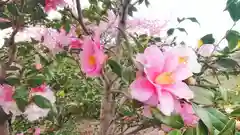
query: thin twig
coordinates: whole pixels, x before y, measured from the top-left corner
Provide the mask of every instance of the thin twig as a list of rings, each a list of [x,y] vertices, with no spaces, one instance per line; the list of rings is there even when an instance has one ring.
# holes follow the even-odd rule
[[[194,86],[206,88],[215,88],[213,89],[218,88],[220,87],[217,85],[212,85],[198,84],[193,84],[195,85],[189,84],[190,86]]]
[[[80,0],[76,0],[77,9],[78,15],[78,21],[82,28],[84,32],[88,35],[90,35],[90,33],[84,24],[83,19],[82,11],[81,6]]]
[[[212,56],[214,52],[216,49],[220,44],[226,37],[228,33],[227,31],[225,35],[223,36],[225,37],[221,37],[223,38],[215,45],[213,50],[212,51],[210,56]],[[230,29],[229,30],[229,31],[233,29],[236,24],[236,22],[234,22],[234,23]]]

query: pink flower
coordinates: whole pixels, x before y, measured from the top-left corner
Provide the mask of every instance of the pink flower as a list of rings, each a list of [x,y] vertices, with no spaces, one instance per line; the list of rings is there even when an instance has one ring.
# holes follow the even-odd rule
[[[86,37],[84,40],[83,46],[82,47],[83,51],[80,53],[80,57],[81,67],[82,71],[88,76],[94,77],[95,76],[100,76],[101,74],[102,66],[105,60],[105,55],[103,51],[103,49],[100,43],[100,34],[98,33],[96,33],[93,41],[90,37]]]
[[[45,11],[47,12],[51,10],[57,10],[55,9],[59,6],[61,6],[65,3],[64,0],[45,0]]]
[[[4,85],[0,85],[0,105],[6,114],[9,114],[10,112],[13,114],[13,118],[14,117],[18,115],[21,115],[22,113],[18,108],[16,103],[12,97],[14,93],[14,87],[11,86],[6,84],[2,84]]]
[[[13,100],[12,96],[14,92],[14,88],[11,86],[6,84],[2,84],[1,86],[0,84],[0,100],[3,101],[8,102],[13,101]]]
[[[215,48],[213,44],[205,44],[203,45],[199,48],[198,53],[199,54],[204,57],[210,57],[214,51],[214,47]]]
[[[41,129],[39,128],[35,128],[35,131],[33,135],[40,135],[41,131]]]
[[[188,70],[186,66],[180,64],[178,56],[169,51],[169,52],[162,53],[157,46],[152,46],[145,49],[144,54],[138,54],[136,60],[144,65],[144,70],[146,74],[146,77],[137,78],[131,85],[131,93],[132,97],[146,104],[155,106],[156,104],[163,114],[167,115],[171,115],[174,110],[175,100],[174,96],[188,100],[193,98],[193,93],[186,84],[181,81],[184,80],[193,75],[189,70]]]
[[[71,41],[69,48],[72,49],[81,49],[82,45],[83,44],[81,40],[77,38],[72,38]]]
[[[184,124],[188,126],[195,126],[198,122],[199,119],[195,114],[190,103],[189,103],[183,102],[185,103],[178,104],[178,107],[176,107],[176,112],[178,112],[181,116],[184,121]]]
[[[46,90],[47,85],[45,83],[37,87],[33,88],[31,88],[31,92],[45,92]]]
[[[20,134],[15,134],[18,135],[24,135],[24,133],[18,133]]]

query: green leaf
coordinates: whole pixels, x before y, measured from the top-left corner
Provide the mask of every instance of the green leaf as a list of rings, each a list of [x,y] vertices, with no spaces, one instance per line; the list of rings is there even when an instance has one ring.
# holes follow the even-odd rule
[[[23,99],[28,99],[29,94],[29,90],[26,88],[28,87],[22,86],[18,87],[16,87],[16,89],[13,95],[13,98],[16,99],[20,98]]]
[[[216,61],[217,66],[218,65],[225,68],[230,69],[235,69],[240,66],[238,64],[235,60],[228,58],[222,58]]]
[[[9,76],[5,79],[8,84],[13,86],[18,85],[20,84],[20,80],[19,77],[18,77],[14,75],[11,75]]]
[[[235,117],[240,117],[240,108],[238,108],[236,109],[230,113],[230,116]]]
[[[181,18],[177,18],[177,21],[180,23],[185,20],[185,18],[179,19]]]
[[[218,135],[234,135],[235,133],[236,122],[235,119],[232,119],[228,121],[226,125]]]
[[[44,97],[39,95],[35,95],[33,98],[34,103],[41,108],[45,109],[46,108],[51,108],[52,106],[51,102],[47,99]]]
[[[228,10],[229,13],[231,17],[234,22],[238,21],[240,18],[240,1],[238,0],[228,0],[226,4],[226,9],[224,10]]]
[[[159,110],[155,108],[151,108],[152,113],[154,117],[155,118],[165,124],[172,127],[173,128],[179,129],[183,127],[184,125],[183,119],[182,119],[180,115],[173,114],[172,116],[164,116]]]
[[[184,131],[183,135],[196,135],[196,129],[194,128],[187,128],[185,132]]]
[[[150,4],[148,0],[145,0],[145,4],[147,8]]]
[[[15,100],[18,107],[23,113],[25,109],[25,108],[28,104],[28,100],[29,92],[27,88],[23,86],[19,86],[21,87],[16,87],[16,89],[13,95],[13,99]]]
[[[237,31],[233,30],[229,30],[226,35],[226,38],[228,42],[228,46],[230,50],[231,50],[235,49],[238,44],[238,42],[240,39],[240,33]]]
[[[175,28],[182,32],[184,32],[188,35],[187,31],[183,28]]]
[[[213,134],[213,127],[210,117],[208,113],[205,109],[200,107],[197,105],[193,103],[192,105],[193,109],[197,115],[203,122],[208,128],[211,134],[212,132]]]
[[[205,89],[201,87],[194,86],[190,86],[190,88],[194,93],[195,96],[194,97],[192,101],[199,104],[208,105],[212,105],[213,103],[214,97],[214,93],[211,91],[207,89]]]
[[[215,41],[215,39],[214,39],[212,34],[208,34],[204,36],[200,39],[203,41],[203,44],[213,44]]]
[[[215,108],[209,107],[211,108],[206,108],[206,109],[209,113],[217,118],[222,122],[226,124],[229,120],[227,116]]]
[[[7,8],[10,13],[14,16],[19,16],[19,10],[17,6],[15,4],[9,3],[8,5],[7,3]]]
[[[28,83],[30,87],[35,87],[39,86],[45,82],[45,76],[41,74],[39,74],[37,75],[32,77],[27,80]]]
[[[144,0],[139,0],[138,3],[139,5],[143,3]]]
[[[130,6],[128,9],[128,15],[133,16],[133,12],[136,12],[137,10],[137,8],[133,6]]]
[[[26,107],[28,104],[28,100],[22,99],[23,98],[18,98],[16,99],[15,100],[17,105],[20,110],[20,111],[24,112]]]
[[[122,74],[121,77],[122,75],[123,80],[129,84],[134,80],[134,72],[132,68],[131,67],[127,67],[122,70]]]
[[[121,67],[116,61],[109,59],[108,62],[109,65],[112,70],[112,72],[116,73],[120,78],[122,74],[122,68]]]
[[[202,121],[201,119],[198,123],[197,127],[196,128],[196,135],[208,135],[208,129],[207,128]]]
[[[188,19],[193,22],[198,23],[200,26],[200,24],[196,18],[194,17],[190,17],[185,19]]]
[[[206,108],[206,112],[207,111],[210,118],[213,126],[218,130],[221,131],[224,127],[228,120],[228,118],[222,113],[216,109],[214,108]]]
[[[167,35],[170,36],[173,34],[175,29],[174,28],[171,28],[167,31]]]
[[[182,135],[180,131],[181,130],[172,130],[172,131],[167,134],[169,135]]]

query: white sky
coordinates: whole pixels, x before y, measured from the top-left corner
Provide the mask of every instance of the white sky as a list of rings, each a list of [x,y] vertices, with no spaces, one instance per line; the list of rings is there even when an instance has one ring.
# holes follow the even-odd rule
[[[233,24],[233,22],[230,17],[229,13],[227,11],[223,12],[225,8],[227,0],[149,0],[150,6],[147,8],[144,3],[138,7],[138,12],[135,13],[134,16],[140,18],[155,19],[166,20],[170,20],[169,27],[176,27],[177,21],[177,17],[196,17],[200,23],[200,27],[198,24],[187,21],[178,26],[185,28],[189,34],[187,35],[183,33],[178,33],[176,34],[188,44],[196,45],[197,40],[203,36],[212,33],[217,41],[221,39],[224,35],[227,30],[230,29]],[[240,23],[238,23],[234,29],[240,31]],[[85,6],[88,0],[84,0],[84,4]],[[226,45],[226,41],[222,43]],[[134,1],[136,0],[131,0]]]

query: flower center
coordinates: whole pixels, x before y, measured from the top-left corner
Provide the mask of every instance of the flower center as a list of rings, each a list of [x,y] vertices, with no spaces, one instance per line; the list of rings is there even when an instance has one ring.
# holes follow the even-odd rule
[[[88,61],[91,66],[94,65],[95,65],[96,61],[95,57],[92,55],[91,55],[88,60]]]
[[[188,57],[186,56],[182,57],[179,57],[179,63],[182,64],[186,64],[188,60]]]
[[[175,82],[172,76],[172,73],[168,72],[165,72],[161,74],[156,77],[155,82],[158,84],[166,85],[167,84],[173,84]]]

